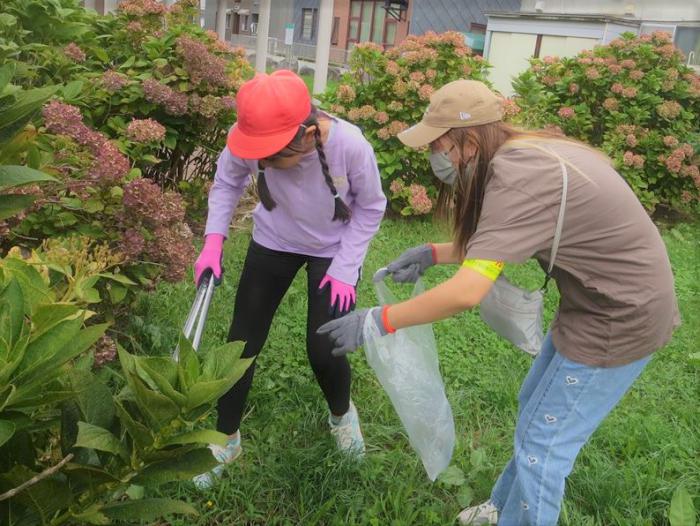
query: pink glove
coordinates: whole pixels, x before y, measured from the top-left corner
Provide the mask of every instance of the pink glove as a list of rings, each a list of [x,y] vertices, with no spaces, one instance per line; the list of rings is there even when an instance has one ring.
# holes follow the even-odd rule
[[[354,307],[356,300],[356,294],[355,287],[338,280],[327,274],[320,283],[319,291],[330,284],[330,311],[334,317],[344,314],[350,311]]]
[[[207,269],[211,269],[214,275],[217,280],[221,278],[222,272],[221,264],[223,248],[223,244],[225,237],[221,234],[208,234],[205,238],[204,246],[196,261],[194,267],[195,283],[198,287],[202,276]]]

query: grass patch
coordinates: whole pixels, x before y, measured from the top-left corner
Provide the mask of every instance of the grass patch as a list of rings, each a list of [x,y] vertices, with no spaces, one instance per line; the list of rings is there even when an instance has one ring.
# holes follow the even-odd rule
[[[229,470],[219,486],[203,495],[186,483],[169,485],[165,493],[186,499],[202,512],[196,524],[298,525],[449,525],[464,505],[485,500],[510,454],[517,409],[517,392],[532,360],[500,339],[480,321],[477,313],[471,311],[435,325],[442,372],[455,418],[458,440],[452,463],[464,472],[467,480],[460,487],[429,482],[415,453],[411,450],[398,418],[360,351],[351,356],[353,375],[352,395],[360,414],[368,450],[366,461],[357,466],[337,454],[327,428],[327,408],[305,357],[306,280],[301,271],[280,307],[260,359],[242,428],[244,454]],[[677,292],[684,322],[669,346],[657,354],[636,383],[583,450],[568,481],[560,525],[668,525],[667,512],[673,490],[682,482],[696,498],[700,493],[700,420],[698,409],[700,369],[688,362],[688,354],[697,351],[700,304],[699,285],[700,225],[682,225],[664,234],[675,272]],[[136,305],[130,332],[147,352],[166,353],[171,350],[195,292],[190,282],[173,285],[161,284],[155,292],[141,295]],[[447,237],[429,222],[386,220],[373,242],[365,264],[366,274],[358,290],[360,306],[371,306],[376,301],[368,276],[410,246]],[[214,299],[203,346],[220,344],[226,337],[248,237],[238,234],[226,244],[226,276]],[[534,287],[541,283],[543,274],[535,262],[506,271],[516,282]],[[426,276],[430,286],[448,277],[451,269],[437,267]],[[552,317],[558,300],[552,285],[546,301],[548,321]],[[195,524],[190,519],[170,524]]]

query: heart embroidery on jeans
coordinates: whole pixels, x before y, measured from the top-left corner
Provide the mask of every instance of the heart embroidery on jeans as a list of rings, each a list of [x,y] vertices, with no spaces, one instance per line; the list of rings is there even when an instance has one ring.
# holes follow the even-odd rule
[[[568,376],[567,375],[565,380],[567,385],[573,385],[578,383],[578,379],[574,377]]]
[[[557,418],[551,415],[546,414],[544,417],[546,422],[550,424],[556,422],[557,420]]]
[[[539,460],[535,457],[533,456],[528,456],[527,459],[530,465],[533,465],[537,463],[538,461]]]

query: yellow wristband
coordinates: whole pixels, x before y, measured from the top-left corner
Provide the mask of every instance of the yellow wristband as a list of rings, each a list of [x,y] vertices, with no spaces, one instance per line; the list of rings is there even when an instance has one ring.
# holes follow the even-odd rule
[[[484,276],[492,281],[496,281],[498,277],[501,273],[504,267],[504,263],[501,261],[474,259],[465,259],[462,266],[473,270]]]

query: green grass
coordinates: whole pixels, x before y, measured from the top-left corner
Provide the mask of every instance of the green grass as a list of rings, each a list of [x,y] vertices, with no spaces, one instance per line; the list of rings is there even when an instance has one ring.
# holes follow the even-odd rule
[[[279,309],[266,346],[261,355],[242,428],[244,455],[230,468],[219,486],[207,494],[198,494],[190,484],[171,484],[164,493],[191,501],[202,513],[198,520],[174,520],[171,524],[320,525],[449,525],[465,503],[484,501],[510,454],[517,404],[515,396],[532,360],[496,337],[472,311],[435,325],[442,370],[455,418],[458,439],[452,462],[466,474],[465,484],[458,486],[430,483],[410,446],[389,401],[360,352],[352,355],[353,377],[352,395],[360,414],[368,450],[367,459],[357,466],[337,454],[327,428],[327,409],[306,360],[304,344],[306,302],[305,277],[301,271]],[[560,525],[645,525],[668,524],[667,513],[673,490],[682,482],[696,498],[700,493],[700,461],[699,368],[688,361],[688,353],[698,351],[700,225],[682,225],[664,234],[676,276],[677,291],[684,321],[669,346],[657,354],[637,382],[584,448],[568,481]],[[150,352],[168,352],[172,347],[195,290],[188,284],[160,285],[156,291],[141,296],[136,306],[131,331]],[[366,276],[359,288],[360,306],[371,306],[375,300],[368,276],[406,248],[425,241],[446,239],[435,226],[426,222],[398,222],[387,220],[374,240],[365,264]],[[203,345],[215,345],[225,340],[248,236],[237,234],[226,246],[226,278],[215,296]],[[534,287],[541,283],[542,273],[534,263],[507,271],[517,282]],[[449,276],[450,269],[432,269],[426,280],[433,285]],[[557,299],[552,285],[547,298],[547,315],[551,320]]]

